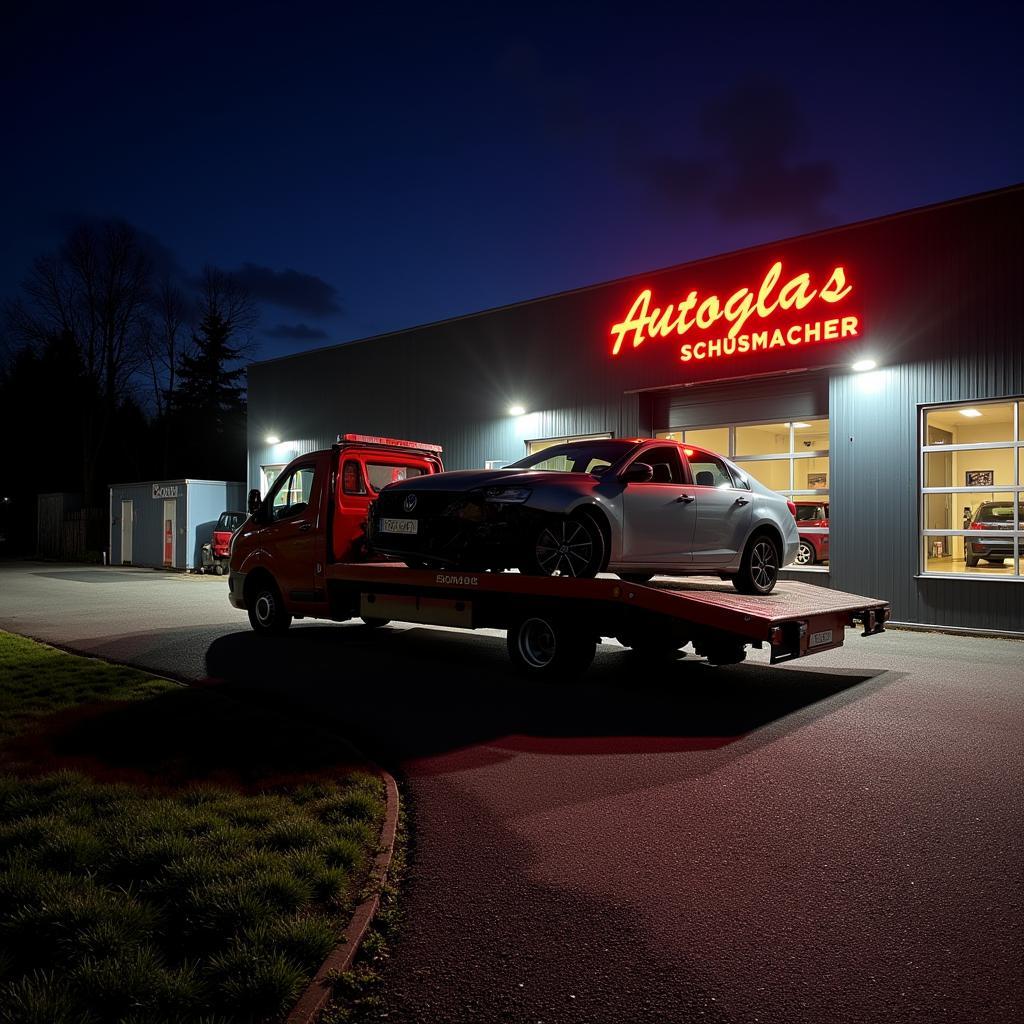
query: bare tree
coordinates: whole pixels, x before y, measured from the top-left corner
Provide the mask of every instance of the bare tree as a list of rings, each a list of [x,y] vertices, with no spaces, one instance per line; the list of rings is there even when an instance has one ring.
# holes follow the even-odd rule
[[[185,326],[188,319],[189,305],[181,289],[175,285],[170,276],[165,275],[156,286],[152,298],[152,319],[145,333],[145,348],[157,415],[162,416],[167,408],[175,390],[177,367],[185,340]]]
[[[83,460],[83,489],[90,498],[94,496],[97,461],[118,402],[131,393],[136,375],[145,367],[145,338],[150,327],[149,314],[152,271],[150,261],[131,227],[120,221],[81,225],[71,232],[58,254],[38,258],[22,288],[22,297],[8,308],[7,324],[11,337],[20,343],[38,346],[56,335],[73,339],[81,358],[84,374],[96,397],[82,426]]]
[[[258,311],[250,292],[233,276],[212,266],[205,266],[201,275],[199,307],[196,319],[199,324],[206,318],[217,317],[224,326],[226,336],[242,356],[249,354],[254,344],[249,333],[258,321]]]

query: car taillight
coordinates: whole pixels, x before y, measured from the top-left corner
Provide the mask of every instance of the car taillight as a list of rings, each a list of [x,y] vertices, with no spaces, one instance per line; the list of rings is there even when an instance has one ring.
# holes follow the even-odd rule
[[[985,529],[985,524],[982,522],[973,522],[970,526],[970,530],[981,530]]]
[[[797,507],[795,503],[791,500],[787,500],[787,505],[795,521],[796,520],[797,514]]]

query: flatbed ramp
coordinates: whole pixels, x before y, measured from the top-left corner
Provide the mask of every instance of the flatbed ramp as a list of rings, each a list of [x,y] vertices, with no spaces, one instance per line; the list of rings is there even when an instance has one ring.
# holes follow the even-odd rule
[[[585,631],[594,637],[615,637],[630,647],[652,646],[668,638],[693,643],[696,650],[721,664],[742,660],[744,647],[769,645],[772,663],[803,657],[843,645],[846,627],[859,625],[864,637],[882,632],[891,610],[885,601],[792,581],[780,581],[771,594],[759,596],[740,595],[729,583],[708,577],[658,578],[640,585],[612,576],[582,579],[454,570],[412,569],[396,563],[337,563],[326,567],[328,587],[339,618],[357,614],[370,621],[393,620],[470,628],[491,627],[509,629],[510,652],[514,655],[513,632],[522,629],[524,622],[540,621],[571,636]]]

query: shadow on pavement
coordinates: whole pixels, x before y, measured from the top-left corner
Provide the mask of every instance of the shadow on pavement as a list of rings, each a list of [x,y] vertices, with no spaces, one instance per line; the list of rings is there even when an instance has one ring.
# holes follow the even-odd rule
[[[283,696],[332,719],[368,753],[389,764],[447,753],[484,743],[508,749],[570,754],[706,750],[722,747],[795,713],[812,710],[832,698],[860,699],[870,679],[881,685],[882,671],[775,669],[757,663],[716,669],[693,657],[660,666],[639,663],[628,650],[602,646],[592,669],[574,683],[535,682],[518,677],[509,665],[503,638],[420,628],[372,630],[359,624],[300,627],[279,638],[264,638],[247,631],[221,636],[211,643],[206,658],[208,675],[235,687]]]

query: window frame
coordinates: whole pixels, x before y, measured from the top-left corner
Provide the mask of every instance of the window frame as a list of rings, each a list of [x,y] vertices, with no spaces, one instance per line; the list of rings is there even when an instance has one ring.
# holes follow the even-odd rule
[[[1021,408],[1024,403],[1024,395],[987,399],[963,399],[953,402],[930,403],[918,405],[918,531],[918,574],[920,578],[1019,582],[1024,581],[1024,536],[1020,505],[1024,498],[1024,484],[1021,462],[1024,453]],[[1010,494],[1013,508],[1013,528],[1011,534],[1014,572],[990,574],[964,571],[939,572],[928,568],[928,546],[930,538],[962,537],[985,538],[1006,536],[1005,531],[995,532],[927,528],[927,496],[931,494]],[[1013,418],[1012,441],[927,445],[927,413],[937,410],[1007,404],[1011,405]],[[1014,484],[1003,485],[926,487],[926,457],[931,454],[992,449],[1010,450],[1012,454]]]

